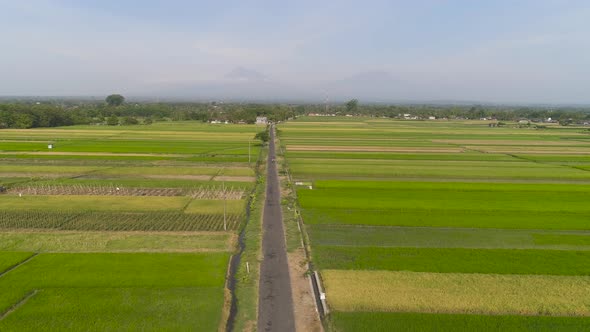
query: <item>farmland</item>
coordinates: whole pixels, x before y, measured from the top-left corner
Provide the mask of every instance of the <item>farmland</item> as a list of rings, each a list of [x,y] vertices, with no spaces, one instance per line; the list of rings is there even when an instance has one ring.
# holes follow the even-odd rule
[[[230,295],[227,286],[228,264],[238,245],[238,235],[247,218],[247,206],[256,184],[256,166],[262,145],[252,137],[264,128],[249,125],[213,125],[196,122],[157,122],[152,125],[127,127],[79,126],[45,129],[0,129],[0,296],[0,331],[45,330],[101,331],[110,330],[216,330],[225,326],[228,318]]]
[[[383,331],[395,325],[401,331],[511,331],[586,330],[590,323],[588,281],[590,274],[590,223],[588,206],[590,177],[590,134],[583,128],[550,125],[539,129],[509,123],[503,127],[490,127],[487,121],[405,121],[371,118],[324,118],[302,117],[279,127],[281,142],[297,193],[300,212],[308,237],[312,261],[323,281],[330,312],[325,325],[335,331]]]

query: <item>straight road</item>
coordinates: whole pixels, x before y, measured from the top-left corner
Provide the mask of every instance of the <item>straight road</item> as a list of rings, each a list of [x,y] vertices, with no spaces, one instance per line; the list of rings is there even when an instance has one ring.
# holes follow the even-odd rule
[[[263,219],[263,228],[262,251],[264,256],[261,266],[261,271],[259,287],[259,302],[258,325],[258,331],[275,331],[286,332],[295,331],[293,302],[283,226],[280,202],[280,192],[277,169],[275,162],[274,125],[270,129],[269,153],[267,163],[267,177],[266,198]]]

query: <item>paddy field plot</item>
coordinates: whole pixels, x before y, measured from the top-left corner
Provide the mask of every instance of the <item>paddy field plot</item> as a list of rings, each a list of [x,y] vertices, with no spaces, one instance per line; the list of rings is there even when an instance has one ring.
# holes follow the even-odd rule
[[[78,126],[63,128],[20,130],[0,130],[0,222],[0,331],[45,330],[97,331],[114,330],[216,330],[225,324],[229,292],[226,288],[227,269],[230,257],[236,250],[238,232],[245,220],[247,201],[255,183],[254,165],[261,147],[252,138],[261,128],[237,125],[215,126],[193,122],[169,122],[150,126],[118,127]]]
[[[301,215],[309,236],[312,259],[324,282],[331,313],[327,319],[329,328],[338,331],[379,331],[394,326],[403,331],[511,331],[585,330],[590,324],[588,285],[590,237],[589,200],[590,196],[589,133],[582,128],[553,127],[546,129],[508,127],[490,128],[485,121],[397,121],[385,119],[317,119],[306,117],[280,126],[281,143],[293,181],[305,184],[296,186]]]
[[[326,276],[325,288],[328,294],[332,293],[332,304],[334,309],[342,311],[383,311],[406,312],[446,313],[502,314],[507,315],[585,316],[590,315],[590,308],[587,291],[590,286],[590,278],[586,276],[525,276],[482,274],[430,273],[399,272],[343,271],[326,270],[322,273]]]
[[[225,253],[185,254],[138,253],[126,254],[86,254],[39,254],[25,264],[3,276],[0,280],[0,307],[3,312],[26,298],[26,303],[0,321],[1,330],[43,329],[49,327],[54,329],[99,330],[93,322],[97,319],[103,326],[133,329],[140,327],[151,329],[159,325],[158,320],[147,319],[155,325],[149,327],[143,319],[157,312],[163,317],[162,326],[175,329],[191,326],[217,326],[221,317],[221,306],[223,302],[225,271],[229,255]],[[192,312],[199,307],[200,311]]]

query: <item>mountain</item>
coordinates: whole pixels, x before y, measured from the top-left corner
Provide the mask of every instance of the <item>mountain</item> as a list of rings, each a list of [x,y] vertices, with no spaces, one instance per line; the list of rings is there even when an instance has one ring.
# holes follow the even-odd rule
[[[243,67],[236,67],[219,79],[215,80],[184,82],[155,84],[145,87],[138,91],[133,95],[158,97],[165,99],[202,100],[260,101],[292,101],[323,102],[327,96],[331,102],[340,102],[355,98],[363,102],[387,102],[411,99],[413,95],[411,84],[398,79],[388,72],[382,71],[373,71],[363,72],[338,80],[327,80],[318,82],[296,84],[284,83],[273,79],[255,70]]]

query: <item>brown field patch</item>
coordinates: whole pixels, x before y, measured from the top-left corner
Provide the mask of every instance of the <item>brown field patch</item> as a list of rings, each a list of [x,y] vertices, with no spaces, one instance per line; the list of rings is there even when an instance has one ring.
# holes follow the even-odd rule
[[[567,141],[543,141],[525,140],[527,141],[519,140],[478,140],[446,139],[436,139],[431,142],[440,143],[452,144],[471,145],[500,145],[527,146],[585,146],[590,147],[590,142],[576,141],[571,140]]]
[[[451,148],[447,147],[441,148],[434,148],[430,147],[426,148],[408,147],[390,147],[344,146],[318,146],[296,145],[287,145],[287,150],[292,151],[321,151],[344,152],[393,152],[426,153],[456,153],[465,151],[461,148]]]
[[[487,274],[436,273],[396,271],[367,271],[327,270],[322,272],[328,302],[334,310],[345,311],[382,311],[477,314],[528,315],[581,316],[590,316],[590,277],[586,276],[507,275]]]
[[[142,175],[140,176],[144,178],[155,179],[179,179],[190,180],[207,181],[211,180],[212,176],[210,175]]]
[[[256,178],[252,176],[216,176],[211,180],[216,181],[223,181],[248,182],[253,182],[257,179]]]

